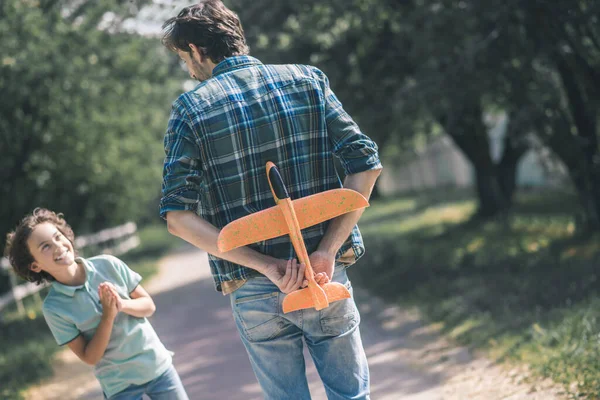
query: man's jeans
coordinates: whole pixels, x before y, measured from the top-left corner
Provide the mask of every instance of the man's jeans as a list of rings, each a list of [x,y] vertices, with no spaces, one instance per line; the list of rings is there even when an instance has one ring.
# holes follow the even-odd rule
[[[282,302],[285,295],[266,277],[250,278],[243,286],[232,293],[230,297],[235,321],[239,332],[250,358],[253,369],[264,393],[265,399],[272,400],[292,399],[297,400],[311,399],[306,377],[302,338],[304,338],[325,388],[328,399],[369,399],[369,374],[367,361],[360,337],[359,328],[360,317],[353,298],[341,300],[330,304],[328,308],[318,311],[313,308],[282,314]],[[344,284],[352,293],[352,288],[344,267],[336,266],[333,281]]]

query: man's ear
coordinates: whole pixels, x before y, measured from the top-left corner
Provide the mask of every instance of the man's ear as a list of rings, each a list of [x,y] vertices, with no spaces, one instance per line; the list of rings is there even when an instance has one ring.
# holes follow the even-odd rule
[[[34,261],[30,266],[29,269],[34,272],[36,273],[40,273],[42,270],[38,263]]]
[[[192,59],[196,59],[196,57],[198,57],[197,61],[202,62],[203,60],[203,54],[200,50],[195,44],[191,43],[188,44],[191,50],[191,57]]]

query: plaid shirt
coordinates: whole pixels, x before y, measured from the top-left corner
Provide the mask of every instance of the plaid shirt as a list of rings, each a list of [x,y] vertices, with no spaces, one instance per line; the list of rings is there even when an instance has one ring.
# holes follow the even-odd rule
[[[268,160],[274,162],[278,168],[292,200],[343,186],[333,164],[335,155],[347,175],[381,167],[376,144],[359,129],[331,90],[326,76],[315,67],[300,65],[265,65],[251,56],[236,56],[225,59],[214,68],[212,77],[201,83],[193,90],[183,94],[174,102],[164,142],[165,156],[160,214],[164,219],[169,210],[191,210],[219,229],[239,218],[275,205],[267,179],[265,166]],[[208,255],[217,291],[222,291],[222,282],[244,280],[259,274],[254,270]],[[288,235],[249,245],[255,250],[283,260],[296,256]],[[302,230],[308,254],[315,251],[328,226],[328,221]],[[337,254],[338,258],[352,248],[354,262],[364,253],[364,246],[357,226]]]

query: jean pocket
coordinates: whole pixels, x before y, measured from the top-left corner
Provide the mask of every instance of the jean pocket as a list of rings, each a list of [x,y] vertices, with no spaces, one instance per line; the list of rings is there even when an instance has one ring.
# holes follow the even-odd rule
[[[271,339],[277,335],[282,329],[283,321],[278,312],[279,296],[279,292],[273,292],[271,293],[261,294],[248,296],[235,299],[235,314],[247,339],[251,342],[258,342]]]
[[[333,336],[338,336],[348,332],[356,327],[360,322],[360,316],[353,297],[331,303],[330,306],[320,311],[320,320],[322,332],[326,335]],[[348,290],[352,293],[352,288],[349,280],[345,285]]]

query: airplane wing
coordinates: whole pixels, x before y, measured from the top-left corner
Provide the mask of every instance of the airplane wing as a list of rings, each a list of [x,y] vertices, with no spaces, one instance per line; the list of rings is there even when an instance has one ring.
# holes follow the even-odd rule
[[[218,249],[222,252],[253,243],[281,236],[290,233],[281,209],[277,205],[268,209],[257,212],[238,219],[228,224],[221,230],[218,240]],[[298,199],[292,202],[300,228],[303,229],[352,211],[369,206],[368,201],[358,192],[348,189],[335,189]]]
[[[369,204],[365,197],[353,190],[347,189],[334,189],[320,193],[304,197],[293,201],[294,209],[297,219],[301,229],[306,228],[358,209],[368,207]]]

